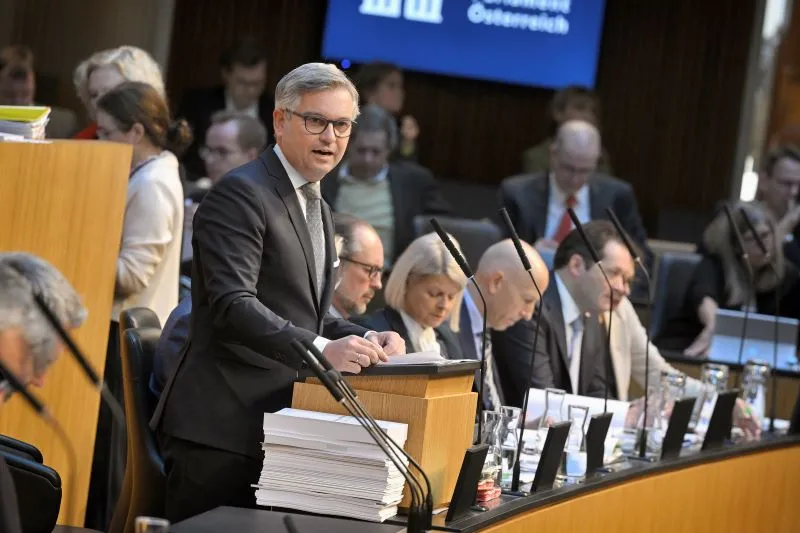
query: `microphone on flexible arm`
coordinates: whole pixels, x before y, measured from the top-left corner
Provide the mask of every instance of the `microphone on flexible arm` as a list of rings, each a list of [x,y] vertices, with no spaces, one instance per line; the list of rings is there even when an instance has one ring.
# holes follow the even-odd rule
[[[539,311],[536,315],[534,327],[534,337],[531,358],[531,366],[529,378],[525,390],[521,412],[520,430],[515,459],[512,472],[512,477],[511,492],[519,492],[521,460],[520,462],[523,443],[523,438],[526,422],[527,408],[529,401],[529,394],[534,375],[534,364],[535,360],[540,328],[542,297],[542,293],[534,277],[529,259],[523,248],[517,232],[508,214],[506,208],[501,208],[499,212],[506,227],[522,263],[523,267],[529,275],[531,280],[538,295],[538,301]]]
[[[69,352],[73,357],[81,368],[84,374],[100,393],[102,398],[105,402],[116,421],[123,429],[126,429],[125,417],[122,408],[119,403],[110,392],[105,383],[99,376],[83,353],[39,293],[35,290],[32,290],[33,297],[39,309],[55,331]]]
[[[606,211],[619,236],[633,259],[634,263],[638,265],[645,278],[647,287],[647,308],[648,324],[645,329],[646,333],[645,359],[644,398],[644,418],[640,440],[638,446],[639,458],[646,458],[647,428],[647,418],[648,414],[650,365],[649,355],[650,341],[650,326],[649,321],[652,314],[652,297],[651,278],[649,272],[624,229],[615,213],[611,207],[607,207]]]
[[[607,359],[604,363],[605,371],[604,382],[604,413],[607,413],[607,406],[609,391],[611,356],[611,325],[613,314],[613,296],[614,290],[602,264],[597,250],[592,246],[585,233],[581,223],[573,209],[568,207],[567,211],[577,232],[582,240],[599,269],[609,288],[609,318],[607,326],[606,345]]]
[[[738,248],[740,258],[743,263],[748,276],[748,280],[750,287],[750,292],[744,310],[744,314],[743,323],[737,360],[737,366],[741,366],[744,347],[746,336],[746,330],[748,323],[750,307],[754,300],[755,293],[754,274],[749,261],[749,255],[746,251],[741,233],[733,218],[733,214],[729,205],[725,203],[723,208],[734,236],[735,243]],[[743,371],[741,371],[737,380],[737,389],[741,382]]]
[[[423,517],[424,505],[420,486],[417,479],[411,475],[408,469],[387,442],[391,440],[381,431],[376,431],[372,426],[360,413],[348,396],[342,391],[343,387],[339,385],[324,368],[316,357],[299,341],[295,340],[290,343],[291,347],[300,356],[337,402],[342,405],[349,414],[361,425],[403,476],[408,484],[411,496],[411,506],[409,510],[408,531],[412,533],[420,533],[424,530]]]
[[[486,363],[487,315],[487,308],[486,301],[472,270],[463,256],[453,243],[449,236],[435,218],[431,218],[430,223],[464,274],[475,288],[480,298],[483,305],[482,320],[483,320],[481,341],[479,395],[478,402],[478,424],[477,441],[473,443],[478,445],[482,436],[482,414],[484,406]]]
[[[743,207],[739,207],[739,211],[743,218],[757,245],[761,251],[769,260],[768,265],[776,277],[776,282],[774,295],[775,303],[773,354],[773,363],[771,375],[771,382],[772,394],[770,402],[770,418],[769,431],[774,433],[774,424],[776,416],[777,381],[778,351],[779,341],[780,301],[781,297],[780,290],[781,289],[780,276],[775,265],[774,258],[757,232],[754,224]]]
[[[420,496],[424,496],[423,521],[423,527],[429,530],[432,526],[432,517],[433,505],[430,480],[418,462],[400,446],[381,428],[359,400],[357,393],[343,377],[339,371],[334,368],[318,348],[310,341],[300,341],[305,347],[320,363],[331,380],[335,384],[356,410],[373,428],[377,433],[382,434],[384,439],[394,450],[396,454],[402,454],[417,471],[423,479],[425,486],[425,491],[418,478],[414,477]]]
[[[66,483],[65,491],[67,495],[67,504],[64,510],[64,516],[70,519],[74,517],[74,507],[76,498],[75,487],[75,478],[77,474],[77,456],[71,440],[64,429],[44,404],[32,393],[26,388],[13,372],[12,372],[0,361],[0,403],[4,402],[3,395],[11,395],[7,391],[19,393],[22,398],[31,408],[53,431],[65,450],[69,471]]]

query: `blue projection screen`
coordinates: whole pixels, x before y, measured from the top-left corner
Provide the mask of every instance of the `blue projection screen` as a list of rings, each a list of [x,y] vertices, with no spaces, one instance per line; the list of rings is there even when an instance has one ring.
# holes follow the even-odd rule
[[[357,64],[377,60],[392,62],[409,70],[551,88],[560,88],[571,83],[594,87],[605,4],[605,0],[330,0],[326,19],[322,55],[329,60],[348,60]]]

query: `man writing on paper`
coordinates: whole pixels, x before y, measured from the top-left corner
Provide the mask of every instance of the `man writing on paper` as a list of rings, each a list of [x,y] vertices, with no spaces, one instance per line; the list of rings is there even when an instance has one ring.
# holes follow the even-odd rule
[[[607,221],[591,221],[583,226],[587,238],[598,253],[613,290],[610,294],[608,285],[577,231],[573,230],[558,247],[554,259],[554,277],[556,281],[544,294],[539,339],[535,356],[533,383],[528,382],[536,319],[521,322],[503,334],[503,338],[495,340],[499,358],[513,362],[514,368],[524,370],[504,377],[520,401],[527,386],[539,388],[556,387],[574,394],[601,397],[605,394],[606,364],[611,364],[609,371],[609,397],[628,401],[631,377],[644,387],[647,335],[628,297],[634,277],[635,265],[633,259],[611,223]],[[678,373],[663,358],[651,343],[649,349],[650,384],[658,384],[662,372]],[[734,415],[737,423],[750,434],[758,434],[758,422],[744,415],[744,404],[740,400]],[[703,385],[697,380],[687,377],[687,396],[702,396]],[[611,324],[611,352],[609,358],[606,336],[610,310],[614,314]]]
[[[87,315],[79,296],[67,280],[50,264],[33,256],[22,253],[1,253],[0,258],[0,361],[24,385],[42,386],[48,369],[58,355],[59,340],[58,335],[38,309],[33,297],[33,291],[37,292],[66,329],[79,327]],[[0,456],[0,531],[7,533],[21,532],[19,510],[13,480],[1,453]],[[11,392],[0,372],[0,412]]]
[[[277,142],[256,159],[224,176],[202,201],[194,220],[192,306],[189,339],[176,368],[165,387],[151,424],[160,431],[167,475],[166,516],[176,522],[222,505],[252,506],[256,502],[251,484],[257,481],[262,464],[262,415],[290,405],[293,381],[308,375],[300,358],[288,347],[292,340],[312,341],[338,370],[357,373],[360,369],[406,350],[401,338],[395,332],[377,333],[327,315],[334,284],[335,251],[334,230],[329,207],[320,199],[319,182],[342,159],[353,123],[358,114],[357,93],[348,78],[333,65],[312,63],[299,66],[281,79],[276,88],[276,105],[273,118]]]

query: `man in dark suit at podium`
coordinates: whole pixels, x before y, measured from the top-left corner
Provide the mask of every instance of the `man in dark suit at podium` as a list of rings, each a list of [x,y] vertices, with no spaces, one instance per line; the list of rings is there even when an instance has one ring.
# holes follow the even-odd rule
[[[257,159],[225,175],[202,201],[194,219],[192,306],[189,339],[174,373],[166,384],[151,424],[160,431],[167,475],[166,516],[176,522],[221,505],[254,506],[254,490],[262,465],[263,414],[290,406],[293,382],[309,374],[300,357],[290,350],[290,341],[300,339],[313,342],[339,371],[356,372],[390,355],[405,352],[403,340],[394,332],[374,333],[344,320],[326,316],[334,286],[335,243],[330,208],[320,199],[319,182],[340,160],[346,148],[353,121],[358,114],[357,93],[348,78],[333,65],[310,63],[294,69],[278,83],[273,117],[277,141]]]

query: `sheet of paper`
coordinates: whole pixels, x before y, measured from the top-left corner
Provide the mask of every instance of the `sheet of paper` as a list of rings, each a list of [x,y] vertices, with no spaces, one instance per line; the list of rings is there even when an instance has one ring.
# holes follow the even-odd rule
[[[423,364],[442,365],[457,363],[471,360],[465,359],[460,359],[456,360],[444,358],[435,352],[416,352],[402,355],[397,355],[389,357],[387,362],[380,362],[375,366],[408,365],[419,365]]]

